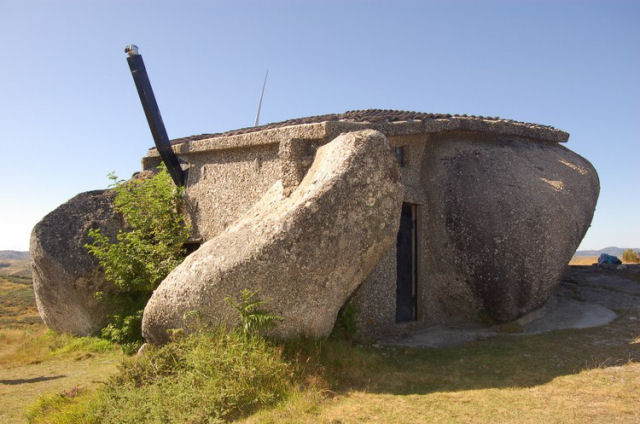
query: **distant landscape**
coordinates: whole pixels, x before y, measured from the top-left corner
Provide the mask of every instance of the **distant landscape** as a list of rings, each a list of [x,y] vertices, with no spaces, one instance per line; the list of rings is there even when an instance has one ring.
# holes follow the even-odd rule
[[[629,248],[623,248],[611,246],[612,247],[606,247],[602,249],[596,250],[580,250],[576,252],[570,261],[568,265],[591,265],[598,262],[598,259],[601,254],[604,253],[615,256],[622,260],[623,256],[623,252]],[[640,249],[636,248],[631,249],[637,252],[640,252]]]
[[[28,251],[1,250],[0,253],[0,276],[19,278],[31,278],[30,256]]]
[[[0,260],[6,260],[4,259],[13,260],[20,260],[29,259],[30,255],[29,256],[29,252],[25,251],[4,250],[0,250]]]
[[[621,257],[624,251],[629,248],[611,247],[606,247],[599,250],[580,250],[575,252],[574,256],[582,257],[583,256],[598,256],[603,253],[606,253],[614,256]],[[633,248],[631,249],[637,252],[640,252],[640,248]]]
[[[24,278],[31,278],[30,256],[28,251],[4,250],[0,250],[0,275],[11,277]],[[619,247],[612,246],[596,250],[580,250],[576,252],[570,262],[570,265],[590,265],[596,262],[601,253],[606,253],[621,258],[624,251],[628,249]],[[632,248],[635,252],[640,252],[640,248]]]

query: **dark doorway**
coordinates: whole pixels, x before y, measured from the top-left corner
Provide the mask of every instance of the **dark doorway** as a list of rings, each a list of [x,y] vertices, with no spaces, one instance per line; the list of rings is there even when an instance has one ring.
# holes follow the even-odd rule
[[[417,317],[417,235],[416,226],[417,206],[409,203],[403,203],[401,217],[400,226],[397,238],[397,277],[396,300],[396,322],[402,322],[415,321]]]

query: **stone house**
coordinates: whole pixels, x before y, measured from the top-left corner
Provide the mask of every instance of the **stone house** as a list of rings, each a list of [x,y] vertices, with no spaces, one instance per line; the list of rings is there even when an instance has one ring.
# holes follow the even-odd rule
[[[476,322],[507,322],[541,306],[551,294],[568,262],[590,224],[599,190],[597,174],[588,161],[562,146],[570,135],[551,127],[489,117],[463,116],[380,110],[365,110],[293,120],[218,134],[208,134],[172,140],[173,148],[187,171],[186,190],[189,218],[194,230],[192,248],[215,238],[247,213],[278,180],[286,193],[296,189],[313,163],[317,149],[342,134],[369,129],[377,130],[386,136],[397,161],[403,193],[392,243],[377,261],[373,270],[348,298],[356,306],[359,331],[373,337],[397,334],[431,325]],[[160,161],[158,152],[152,148],[143,160],[143,169],[153,169]],[[353,251],[341,254],[357,256],[362,252]]]
[[[188,218],[193,230],[189,256],[161,284],[148,303],[143,316],[143,333],[149,342],[163,343],[168,329],[180,327],[188,310],[202,311],[207,322],[235,319],[223,299],[245,288],[259,288],[276,313],[284,317],[276,333],[285,336],[302,333],[316,336],[330,333],[339,309],[349,302],[356,307],[359,332],[373,338],[399,334],[439,324],[508,322],[542,306],[549,298],[591,222],[599,191],[598,174],[588,161],[561,145],[570,135],[552,127],[497,118],[379,110],[367,110],[297,119],[218,134],[208,134],[172,140],[172,147],[186,173],[185,194]],[[105,307],[94,299],[95,292],[107,286],[95,260],[84,249],[89,228],[97,227],[113,236],[123,224],[112,208],[112,193],[106,190],[82,193],[48,214],[33,230],[31,243],[36,301],[44,322],[53,329],[88,335],[105,323]],[[143,170],[151,170],[162,161],[154,148],[142,160]]]

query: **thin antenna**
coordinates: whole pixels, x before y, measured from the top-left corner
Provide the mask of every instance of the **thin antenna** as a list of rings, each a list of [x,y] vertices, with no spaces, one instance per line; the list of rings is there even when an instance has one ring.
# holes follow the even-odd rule
[[[256,119],[254,125],[254,126],[258,126],[259,125],[260,115],[262,104],[264,93],[268,75],[268,68],[267,70],[264,79],[258,108],[257,113]]]

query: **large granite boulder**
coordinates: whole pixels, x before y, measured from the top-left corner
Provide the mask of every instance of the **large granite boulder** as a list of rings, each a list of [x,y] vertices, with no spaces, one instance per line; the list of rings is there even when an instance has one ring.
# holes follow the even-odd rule
[[[84,245],[89,242],[88,231],[92,228],[99,228],[104,235],[114,238],[123,223],[114,210],[112,204],[114,193],[108,190],[98,190],[79,194],[44,217],[34,228],[31,235],[30,252],[32,260],[33,280],[36,302],[40,315],[47,326],[57,331],[68,332],[82,336],[92,334],[104,325],[108,312],[105,304],[97,300],[95,296],[96,292],[101,291],[108,293],[113,289],[113,285],[105,281],[96,259],[86,251]]]
[[[589,227],[599,192],[599,181],[596,171],[587,160],[558,144],[497,137],[489,139],[479,134],[455,134],[435,137],[427,144],[421,171],[427,203],[424,234],[428,240],[424,258],[430,277],[424,294],[435,309],[459,321],[507,322],[543,305],[559,282],[563,271]]]
[[[328,334],[332,328],[338,311],[357,287],[371,272],[387,249],[394,243],[398,229],[403,190],[399,180],[398,165],[385,136],[377,131],[367,130],[341,135],[318,149],[311,167],[297,187],[287,197],[281,181],[277,182],[251,210],[230,227],[204,244],[168,275],[152,296],[145,309],[143,317],[143,335],[149,342],[162,343],[167,340],[167,330],[184,326],[185,314],[195,310],[201,314],[203,323],[238,323],[237,313],[223,300],[228,296],[235,298],[245,288],[257,290],[271,312],[283,317],[274,333],[284,337],[299,334],[319,336]]]

